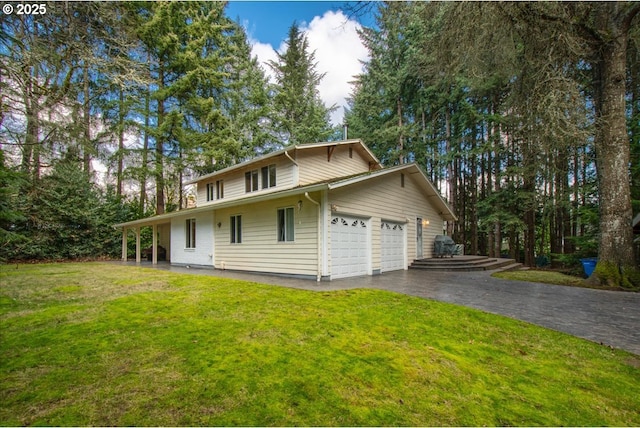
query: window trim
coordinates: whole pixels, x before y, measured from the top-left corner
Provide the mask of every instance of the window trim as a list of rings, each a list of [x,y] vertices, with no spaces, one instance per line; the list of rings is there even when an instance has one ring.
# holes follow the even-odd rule
[[[277,209],[277,214],[276,218],[277,224],[276,231],[277,229],[277,242],[282,243],[288,243],[295,242],[295,212],[294,207],[285,207]]]
[[[189,218],[185,220],[185,249],[191,250],[196,248],[196,236],[197,238],[196,229],[196,218]]]
[[[210,182],[206,184],[206,201],[208,202],[213,201],[215,200],[214,187],[212,182]]]

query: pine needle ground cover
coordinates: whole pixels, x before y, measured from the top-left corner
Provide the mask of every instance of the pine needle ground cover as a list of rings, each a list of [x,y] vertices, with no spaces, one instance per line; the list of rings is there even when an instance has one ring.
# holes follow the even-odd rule
[[[311,292],[203,276],[188,275],[108,264],[84,264],[0,266],[0,425],[241,425],[245,426],[304,425],[640,425],[640,357],[521,322],[457,306],[376,290]]]

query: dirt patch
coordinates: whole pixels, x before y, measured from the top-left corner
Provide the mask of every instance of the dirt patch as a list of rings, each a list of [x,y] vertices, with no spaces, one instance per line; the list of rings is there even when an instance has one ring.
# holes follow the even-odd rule
[[[640,369],[640,357],[630,357],[625,360],[625,363],[635,368],[636,368]]]

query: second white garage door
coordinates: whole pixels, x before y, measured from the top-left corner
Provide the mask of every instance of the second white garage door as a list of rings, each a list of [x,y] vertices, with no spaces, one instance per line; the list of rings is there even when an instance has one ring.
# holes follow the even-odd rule
[[[405,225],[403,224],[385,221],[381,221],[381,272],[405,269],[405,258],[404,254],[405,242]]]
[[[364,220],[356,218],[344,216],[333,216],[331,223],[331,279],[363,275],[369,274],[369,247],[368,240],[369,232],[367,224]]]

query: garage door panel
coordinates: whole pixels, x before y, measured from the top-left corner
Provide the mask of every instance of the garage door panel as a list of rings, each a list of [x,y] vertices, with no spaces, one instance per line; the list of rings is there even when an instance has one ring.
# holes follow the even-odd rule
[[[391,222],[385,221],[381,221],[381,272],[404,269],[405,267],[405,259],[404,255],[405,243],[405,224]]]
[[[368,274],[369,257],[368,242],[368,233],[367,224],[362,220],[346,216],[334,216],[331,222],[331,240],[332,262],[331,274],[333,278],[338,278]]]

